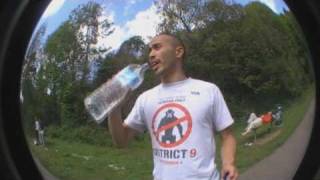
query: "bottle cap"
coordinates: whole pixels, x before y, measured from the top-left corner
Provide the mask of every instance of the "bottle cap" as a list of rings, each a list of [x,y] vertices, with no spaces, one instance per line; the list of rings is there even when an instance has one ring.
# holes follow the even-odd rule
[[[150,68],[150,66],[148,62],[145,63],[141,65],[143,71],[144,71]]]

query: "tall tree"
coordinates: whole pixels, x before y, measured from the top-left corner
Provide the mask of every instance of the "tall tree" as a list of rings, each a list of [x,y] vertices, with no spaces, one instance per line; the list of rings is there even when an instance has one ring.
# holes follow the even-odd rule
[[[80,54],[81,56],[79,60],[80,69],[81,83],[85,83],[84,82],[88,76],[89,72],[89,63],[102,53],[104,53],[109,49],[105,48],[100,48],[93,46],[98,43],[98,38],[102,38],[104,36],[108,36],[113,32],[112,25],[107,19],[103,19],[103,9],[100,4],[95,2],[91,1],[86,4],[80,5],[76,9],[72,11],[69,18],[73,28],[75,29],[75,33],[81,46],[83,50]]]
[[[102,48],[98,46],[99,39],[109,35],[113,32],[112,27],[112,23],[103,17],[103,10],[100,4],[91,1],[86,4],[80,5],[70,14],[69,19],[62,24],[54,33],[50,35],[46,43],[45,52],[48,58],[46,62],[43,66],[43,73],[47,75],[46,82],[50,92],[50,96],[55,97],[57,107],[55,108],[59,115],[59,121],[61,124],[70,126],[87,122],[88,117],[83,105],[83,100],[89,88],[88,78],[91,71],[90,66],[92,62],[102,58],[109,48]]]

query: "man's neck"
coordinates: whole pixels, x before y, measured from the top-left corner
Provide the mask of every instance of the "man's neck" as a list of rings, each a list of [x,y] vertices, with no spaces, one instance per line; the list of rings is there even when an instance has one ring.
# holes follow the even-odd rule
[[[177,71],[174,73],[165,75],[161,77],[161,83],[165,84],[170,83],[181,81],[187,79],[187,78],[184,72],[182,71]]]

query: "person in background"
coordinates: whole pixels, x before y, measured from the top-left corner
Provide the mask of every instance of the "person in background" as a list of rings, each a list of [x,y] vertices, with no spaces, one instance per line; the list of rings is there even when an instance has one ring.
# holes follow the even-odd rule
[[[45,141],[44,143],[44,129],[43,125],[40,120],[37,119],[35,122],[35,137],[34,144],[37,145],[44,145]]]
[[[39,136],[40,124],[39,120],[36,120],[34,125],[35,129],[35,137],[34,144],[37,145],[39,144]]]

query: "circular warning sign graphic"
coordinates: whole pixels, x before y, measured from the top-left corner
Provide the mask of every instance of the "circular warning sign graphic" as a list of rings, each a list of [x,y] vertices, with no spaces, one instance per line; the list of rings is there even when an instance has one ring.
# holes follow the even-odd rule
[[[156,112],[153,117],[152,122],[152,126],[153,134],[155,138],[160,145],[160,146],[168,148],[177,146],[184,142],[189,136],[191,132],[192,128],[192,120],[189,112],[186,108],[179,104],[175,103],[169,103],[160,107]]]

